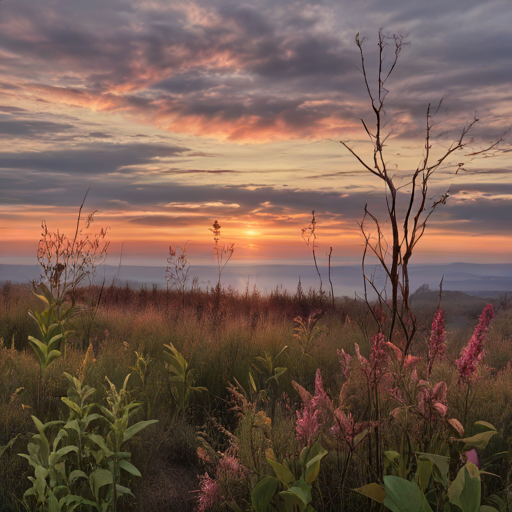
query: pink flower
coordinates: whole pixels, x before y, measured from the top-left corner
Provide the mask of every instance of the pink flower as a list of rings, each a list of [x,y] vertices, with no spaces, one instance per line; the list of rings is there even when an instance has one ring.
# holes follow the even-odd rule
[[[429,350],[427,370],[427,376],[430,377],[434,363],[438,359],[442,359],[446,345],[445,338],[444,321],[445,319],[443,310],[439,309],[435,313],[433,321],[429,345]]]
[[[206,472],[205,475],[199,477],[200,482],[200,486],[198,504],[197,512],[206,512],[214,510],[221,500],[221,494],[220,487],[217,481],[209,477],[209,476]]]
[[[332,409],[332,403],[324,389],[320,369],[317,369],[315,380],[315,394],[312,398],[311,403],[315,410],[324,412]]]
[[[474,376],[477,368],[477,364],[483,359],[484,353],[484,346],[486,338],[486,334],[490,323],[494,317],[494,310],[492,304],[488,304],[484,309],[481,315],[472,337],[468,344],[461,352],[460,358],[455,361],[459,372],[459,383],[465,382],[469,382]]]
[[[352,450],[356,448],[355,441],[356,437],[367,428],[373,428],[377,426],[379,422],[356,422],[350,412],[348,413],[343,412],[341,407],[334,411],[334,416],[335,424],[330,430],[331,434],[341,441],[345,441],[350,447]]]
[[[342,370],[343,376],[344,374],[345,379],[348,379],[350,368],[351,356],[348,354],[342,349],[341,350],[337,350],[337,353]]]
[[[466,453],[467,462],[473,463],[475,466],[479,467],[479,461],[477,452],[474,448]]]
[[[315,394],[313,397],[297,383],[293,382],[294,387],[300,394],[303,401],[302,408],[297,413],[296,432],[298,438],[302,441],[305,446],[310,446],[319,436],[327,420],[328,412],[333,409],[332,403],[328,396],[323,388],[322,379],[320,369],[316,371],[315,386]]]
[[[418,409],[424,417],[430,420],[438,419],[438,417],[444,418],[447,412],[447,386],[445,382],[440,382],[435,385],[433,389],[430,389],[427,381],[420,381],[419,384],[421,387],[418,393]]]
[[[226,455],[218,462],[217,473],[217,477],[223,477],[239,479],[244,478],[248,470],[243,466],[237,458],[231,455]]]
[[[298,440],[299,438],[305,446],[310,446],[318,436],[322,426],[319,424],[317,416],[311,402],[308,403],[303,405],[301,410],[297,411],[296,431]]]
[[[388,355],[385,349],[388,345],[384,339],[384,335],[380,332],[372,338],[372,343],[369,361],[360,354],[360,350],[358,344],[355,344],[355,352],[362,370],[371,381],[376,382],[380,380],[387,372],[388,360]]]

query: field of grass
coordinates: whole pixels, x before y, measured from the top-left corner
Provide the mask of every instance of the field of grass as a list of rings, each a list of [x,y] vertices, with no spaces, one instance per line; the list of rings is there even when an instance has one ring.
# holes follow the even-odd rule
[[[480,503],[504,512],[510,508],[512,413],[512,308],[505,300],[493,302],[495,315],[485,336],[485,354],[471,380],[461,380],[456,363],[488,301],[455,292],[445,292],[442,305],[446,319],[446,345],[444,357],[437,359],[429,376],[427,370],[432,323],[437,305],[437,293],[414,294],[412,303],[420,326],[410,353],[420,359],[401,360],[391,346],[379,345],[375,324],[364,303],[347,298],[337,299],[335,305],[315,292],[294,296],[281,292],[269,294],[193,290],[183,295],[155,289],[107,288],[101,292],[98,288],[81,289],[74,298],[76,314],[66,322],[66,351],[42,372],[28,339],[39,335],[36,324],[27,311],[42,311],[44,304],[34,294],[31,287],[6,283],[0,289],[0,448],[0,511],[35,510],[100,510],[103,502],[104,510],[164,511],[279,510],[356,511],[379,510],[384,506],[368,497],[378,489],[362,487],[373,482],[388,496],[384,504],[389,510],[414,510],[390,507],[393,481],[414,485],[431,510],[468,510],[462,497],[453,498],[460,469],[469,467],[466,481],[479,482]],[[51,444],[60,431],[62,445],[77,447],[46,463],[48,474],[40,476],[21,454],[39,443],[33,415],[44,423],[60,420],[43,431]],[[110,443],[115,437],[109,414],[121,419],[126,410],[127,426],[146,421],[138,432],[123,443],[120,459],[97,445],[98,435]],[[66,374],[95,389],[77,413],[62,397],[78,403],[76,386]],[[96,413],[77,438],[69,422],[82,420]],[[33,496],[23,497],[39,478],[47,482]],[[127,460],[137,471],[117,469],[122,456]],[[80,495],[88,502],[67,503],[65,496]],[[108,478],[100,488],[89,475]],[[176,369],[176,361],[185,366],[185,378]],[[433,454],[445,460],[424,458],[421,453]],[[60,499],[53,506],[49,497],[53,492]],[[479,464],[464,466],[475,455]]]

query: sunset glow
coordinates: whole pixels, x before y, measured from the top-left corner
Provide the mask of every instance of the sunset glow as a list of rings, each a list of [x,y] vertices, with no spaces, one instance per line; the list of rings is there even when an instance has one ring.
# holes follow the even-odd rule
[[[72,234],[80,201],[90,186],[84,211],[98,210],[91,230],[109,227],[111,264],[116,264],[123,245],[123,259],[151,265],[164,264],[169,245],[186,245],[192,262],[213,263],[213,237],[209,229],[216,219],[221,225],[221,243],[235,243],[233,262],[307,262],[312,254],[300,236],[316,210],[319,259],[325,263],[327,250],[333,246],[333,264],[354,263],[361,258],[362,245],[359,224],[366,203],[378,213],[384,211],[383,187],[337,141],[344,140],[369,162],[372,154],[360,118],[371,126],[372,114],[362,79],[354,36],[358,29],[367,36],[368,66],[375,65],[377,29],[406,34],[412,45],[405,47],[389,87],[386,130],[393,132],[386,145],[388,163],[403,183],[422,157],[426,106],[445,98],[437,116],[432,151],[441,154],[476,112],[480,120],[474,131],[473,151],[506,134],[498,149],[485,158],[459,153],[441,168],[432,182],[432,200],[449,189],[449,202],[436,213],[418,249],[415,262],[451,261],[506,262],[512,257],[510,219],[512,187],[510,135],[506,132],[512,118],[509,84],[512,67],[510,13],[503,1],[488,4],[452,2],[441,19],[435,9],[414,1],[399,9],[373,1],[365,8],[331,2],[264,2],[258,9],[242,3],[120,0],[84,2],[5,0],[0,5],[0,128],[4,143],[0,151],[0,263],[34,263],[43,218],[51,229]],[[465,171],[455,175],[458,162],[465,162]]]

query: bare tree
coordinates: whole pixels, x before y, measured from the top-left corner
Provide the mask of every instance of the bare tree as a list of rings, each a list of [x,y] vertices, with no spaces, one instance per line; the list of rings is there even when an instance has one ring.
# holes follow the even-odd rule
[[[451,157],[465,148],[472,142],[469,132],[479,120],[475,116],[439,155],[432,156],[432,120],[441,105],[433,110],[429,104],[426,110],[423,151],[418,166],[406,174],[406,180],[394,173],[385,154],[386,143],[392,132],[384,133],[385,102],[388,91],[386,84],[395,68],[402,50],[406,43],[401,35],[386,36],[381,29],[378,38],[378,72],[376,89],[371,89],[363,47],[364,39],[357,34],[355,40],[360,53],[361,69],[367,94],[370,100],[374,116],[374,125],[372,129],[361,119],[365,131],[373,147],[373,158],[368,162],[345,141],[339,141],[357,160],[364,169],[382,181],[385,190],[386,218],[381,218],[370,212],[366,204],[360,228],[365,243],[362,261],[364,280],[364,297],[381,331],[386,328],[381,311],[384,307],[389,313],[388,339],[392,341],[400,330],[403,337],[402,353],[407,354],[417,329],[416,319],[411,310],[409,299],[410,293],[409,265],[414,249],[424,233],[429,219],[439,205],[445,204],[449,195],[448,191],[433,199],[429,198],[429,188],[433,174],[446,165],[453,165],[455,174],[464,169],[464,163],[452,163]],[[377,285],[375,273],[366,273],[368,255],[373,255],[384,272],[386,282],[383,288]],[[499,144],[500,139],[484,149],[465,155],[471,157],[489,152]],[[385,49],[389,46],[395,51],[389,65],[385,65]],[[377,297],[377,304],[370,302],[368,290],[373,290]],[[391,297],[386,296],[390,286]],[[388,244],[386,235],[390,236],[391,240]],[[399,206],[399,199],[404,200]]]

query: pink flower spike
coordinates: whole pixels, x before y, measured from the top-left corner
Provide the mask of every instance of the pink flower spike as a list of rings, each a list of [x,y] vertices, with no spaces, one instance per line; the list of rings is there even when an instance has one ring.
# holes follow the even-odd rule
[[[221,494],[220,487],[217,481],[209,477],[209,476],[206,472],[205,475],[199,477],[200,483],[198,505],[197,512],[207,512],[215,509],[221,500]]]
[[[477,368],[477,364],[483,359],[484,353],[484,346],[486,339],[486,334],[490,323],[494,317],[494,309],[492,304],[488,304],[484,309],[481,315],[472,337],[467,346],[462,349],[460,358],[455,361],[459,372],[459,383],[468,382],[474,378]]]
[[[351,356],[348,354],[342,349],[341,350],[337,350],[337,353],[342,370],[343,376],[344,374],[345,379],[348,379],[349,375],[350,369]]]
[[[445,338],[446,332],[445,334],[444,324],[445,318],[443,310],[439,309],[435,313],[433,321],[429,345],[429,351],[427,369],[427,376],[430,377],[434,364],[437,359],[442,359],[446,345]]]

